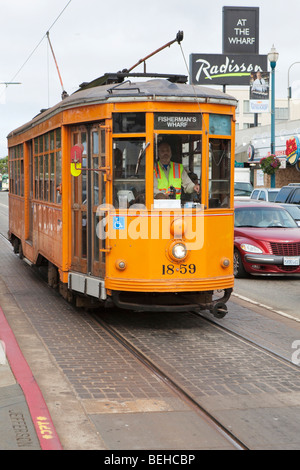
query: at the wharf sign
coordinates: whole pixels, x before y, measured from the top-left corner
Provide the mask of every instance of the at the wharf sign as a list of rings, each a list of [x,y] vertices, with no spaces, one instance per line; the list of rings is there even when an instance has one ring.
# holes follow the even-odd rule
[[[250,75],[252,72],[263,71],[267,70],[267,55],[259,55],[215,54],[190,54],[190,60],[191,80],[193,84],[208,85],[249,85]]]
[[[226,54],[236,53],[241,54],[259,54],[259,7],[223,7],[223,53]]]

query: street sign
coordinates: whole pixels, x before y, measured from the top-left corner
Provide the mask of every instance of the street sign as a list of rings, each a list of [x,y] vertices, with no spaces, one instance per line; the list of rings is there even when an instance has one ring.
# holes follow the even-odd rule
[[[259,54],[259,7],[223,7],[223,54],[230,54],[235,53],[242,54]]]

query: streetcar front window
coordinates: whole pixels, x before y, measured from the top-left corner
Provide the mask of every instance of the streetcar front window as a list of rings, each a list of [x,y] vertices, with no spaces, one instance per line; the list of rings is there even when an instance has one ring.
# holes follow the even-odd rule
[[[113,140],[113,173],[114,177],[113,188],[113,204],[115,208],[129,208],[134,204],[140,204],[145,205],[145,154],[146,144],[144,138],[121,138]]]
[[[154,171],[154,207],[179,207],[184,206],[191,207],[201,203],[201,189],[200,185],[201,179],[202,153],[202,136],[198,134],[157,134],[155,140]]]
[[[230,140],[219,138],[211,138],[209,142],[209,208],[229,207],[230,203],[230,160],[231,156],[230,149]]]

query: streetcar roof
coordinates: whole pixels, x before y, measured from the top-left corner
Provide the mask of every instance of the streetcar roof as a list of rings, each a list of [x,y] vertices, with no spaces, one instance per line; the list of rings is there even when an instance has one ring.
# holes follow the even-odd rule
[[[222,104],[236,106],[237,102],[236,98],[218,90],[203,86],[172,82],[172,81],[160,78],[146,81],[138,81],[132,82],[129,80],[118,83],[112,83],[99,86],[86,86],[67,97],[49,109],[44,110],[29,122],[11,132],[8,136],[8,138],[21,133],[48,119],[62,111],[81,106],[87,106],[101,103],[120,102],[158,101],[179,102],[192,102]]]

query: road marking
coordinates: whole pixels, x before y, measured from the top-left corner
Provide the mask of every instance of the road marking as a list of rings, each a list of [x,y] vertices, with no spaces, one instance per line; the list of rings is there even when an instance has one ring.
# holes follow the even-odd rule
[[[234,296],[235,296],[240,299],[258,306],[269,310],[275,313],[298,322],[300,322],[300,318],[295,317],[284,312],[276,310],[274,308],[264,304],[260,303],[241,295],[234,293],[231,294]]]
[[[1,307],[0,308],[0,330],[1,338],[6,347],[6,355],[11,369],[16,381],[20,386],[24,394],[27,404],[42,450],[62,450],[62,446],[58,434],[57,434],[44,398],[38,385],[13,333]]]

